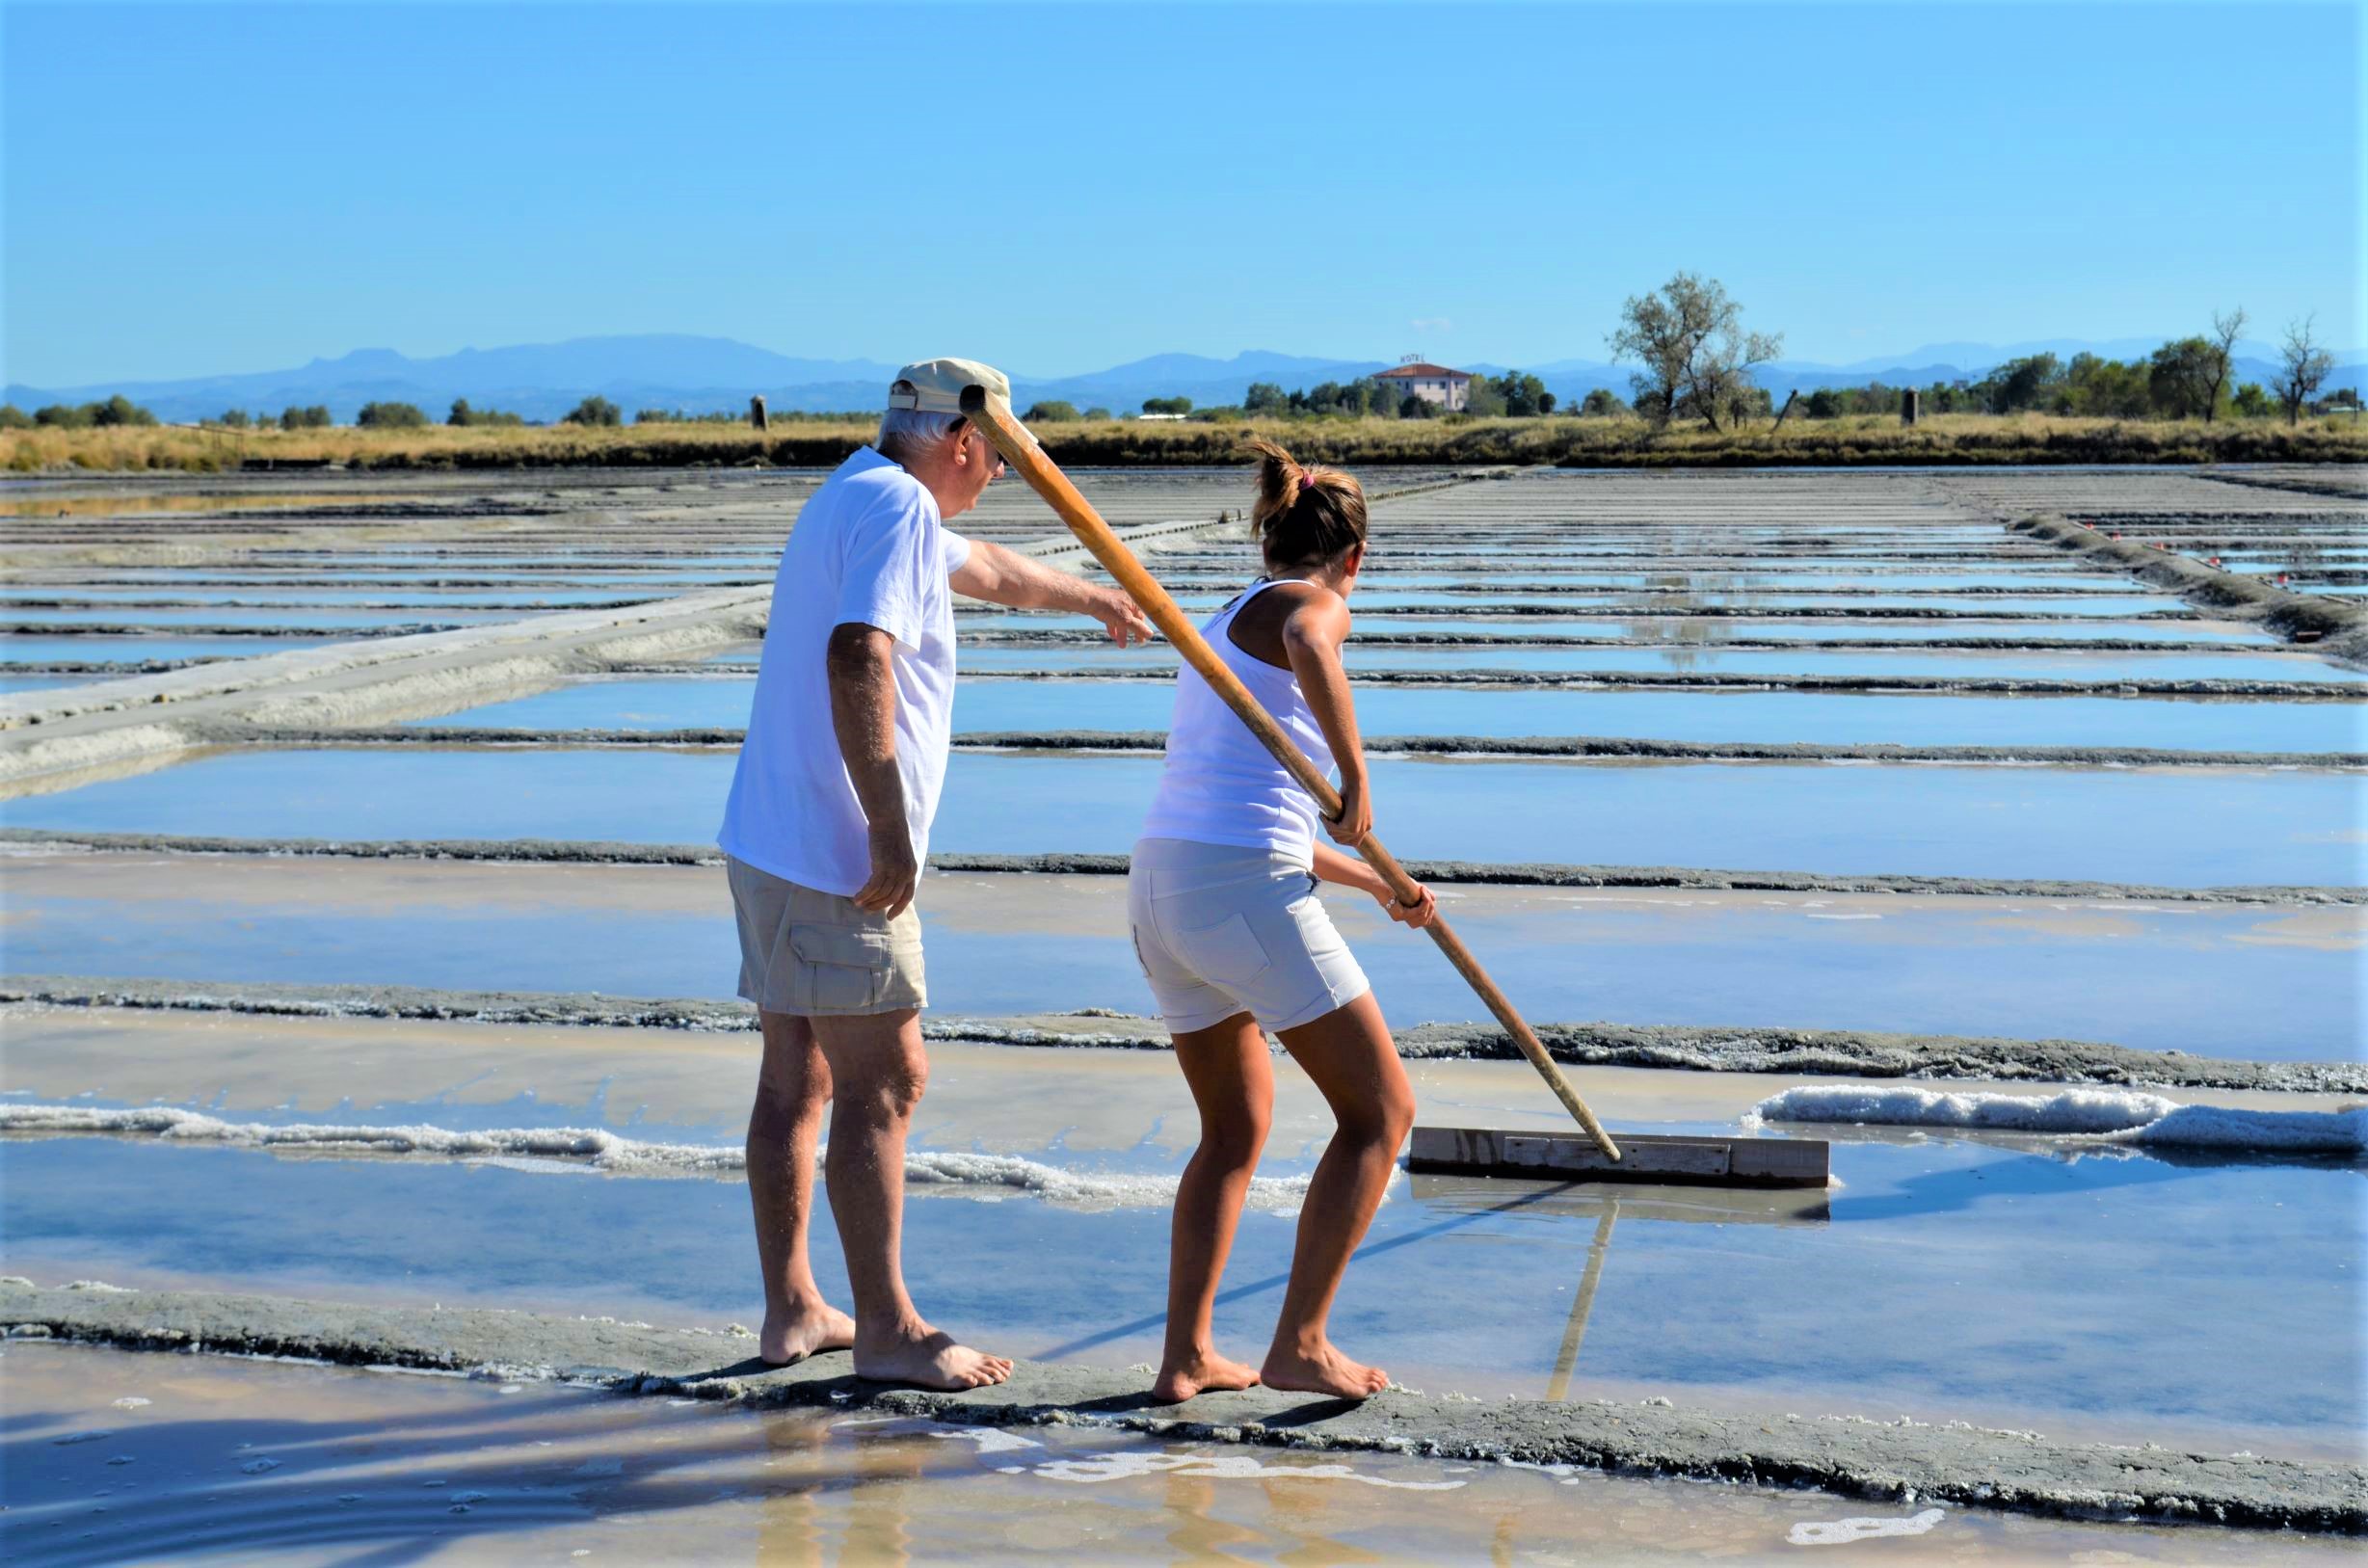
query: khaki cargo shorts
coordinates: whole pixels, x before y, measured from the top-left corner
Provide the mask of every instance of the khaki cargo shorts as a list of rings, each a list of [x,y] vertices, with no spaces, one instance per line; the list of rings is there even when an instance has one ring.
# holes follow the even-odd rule
[[[726,857],[742,955],[738,994],[765,1011],[802,1017],[872,1015],[926,1006],[920,924],[916,905],[909,905],[893,919],[859,909],[850,898],[799,885]]]

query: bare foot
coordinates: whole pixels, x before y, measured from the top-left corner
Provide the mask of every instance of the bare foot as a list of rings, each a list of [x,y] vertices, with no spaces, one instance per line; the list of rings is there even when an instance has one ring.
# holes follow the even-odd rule
[[[1161,1368],[1154,1386],[1151,1398],[1161,1404],[1187,1401],[1203,1392],[1242,1390],[1259,1384],[1260,1374],[1245,1365],[1204,1351],[1179,1361],[1171,1361]]]
[[[1009,1377],[1014,1364],[1008,1359],[993,1356],[960,1345],[948,1335],[917,1321],[900,1331],[878,1335],[859,1335],[853,1348],[856,1374],[870,1380],[895,1383],[946,1392],[957,1392],[1002,1383]]]
[[[1271,1348],[1261,1372],[1264,1383],[1278,1390],[1323,1394],[1350,1399],[1364,1399],[1378,1394],[1388,1385],[1388,1375],[1381,1369],[1357,1363],[1341,1354],[1328,1341],[1319,1342],[1313,1351],[1278,1346]]]
[[[854,1321],[846,1314],[818,1300],[778,1317],[769,1312],[759,1333],[759,1357],[770,1366],[786,1368],[821,1351],[850,1348],[854,1342]]]

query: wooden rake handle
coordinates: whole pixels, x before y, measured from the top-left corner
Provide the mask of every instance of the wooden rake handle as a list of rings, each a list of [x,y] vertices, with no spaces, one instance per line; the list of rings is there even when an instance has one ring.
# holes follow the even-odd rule
[[[1338,818],[1343,804],[1338,792],[1209,646],[1198,629],[1000,400],[974,384],[962,393],[962,411],[980,427],[1005,460],[1035,490],[1190,664],[1315,801],[1327,818]],[[1621,1153],[1508,999],[1441,915],[1423,928],[1482,1000],[1583,1129],[1609,1159],[1619,1160]],[[1355,846],[1403,906],[1419,902],[1420,887],[1379,840],[1369,834]]]

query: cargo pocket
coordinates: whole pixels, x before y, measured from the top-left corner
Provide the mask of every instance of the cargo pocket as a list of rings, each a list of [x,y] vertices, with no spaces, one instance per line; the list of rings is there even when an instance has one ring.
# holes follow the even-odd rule
[[[788,927],[788,946],[797,964],[791,996],[798,1006],[838,1012],[864,1010],[880,1004],[895,958],[889,931],[813,924],[794,924]]]
[[[1270,960],[1259,938],[1243,916],[1237,913],[1215,924],[1199,929],[1175,932],[1176,943],[1200,977],[1222,986],[1237,986],[1251,980],[1266,970]]]

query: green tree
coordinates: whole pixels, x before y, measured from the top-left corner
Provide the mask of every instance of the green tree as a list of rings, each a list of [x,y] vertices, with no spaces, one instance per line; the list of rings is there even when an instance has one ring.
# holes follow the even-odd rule
[[[37,425],[44,428],[76,429],[86,428],[91,424],[90,406],[75,406],[53,404],[37,409],[33,416]]]
[[[1843,398],[1834,387],[1819,387],[1812,391],[1805,402],[1803,412],[1807,417],[1820,420],[1839,417],[1843,411]]]
[[[588,427],[612,427],[621,425],[623,421],[622,413],[617,405],[604,397],[594,395],[583,398],[575,408],[563,417],[563,423]]]
[[[2210,416],[2215,394],[2226,373],[2216,345],[2201,336],[2195,336],[2163,344],[2150,358],[2147,376],[2148,396],[2154,408],[2171,418]]]
[[[1407,393],[1398,406],[1397,416],[1402,419],[1428,419],[1436,417],[1440,411],[1437,405],[1417,395]]]
[[[1273,383],[1254,382],[1246,388],[1242,406],[1246,412],[1254,414],[1281,413],[1287,405],[1287,397],[1280,385]]]
[[[1583,417],[1611,417],[1631,412],[1625,402],[1608,388],[1598,387],[1589,390],[1580,405],[1579,413]]]
[[[103,403],[93,403],[84,406],[88,424],[98,427],[153,426],[158,422],[152,412],[132,403],[121,394],[116,394]]]
[[[225,411],[217,419],[217,423],[226,428],[238,430],[247,430],[251,424],[250,416],[246,411],[234,408]]]
[[[302,407],[290,406],[282,411],[279,422],[283,430],[292,431],[303,429],[326,428],[333,424],[330,410],[321,404]]]
[[[1032,404],[1023,416],[1024,422],[1032,423],[1075,421],[1080,417],[1075,404],[1062,400],[1043,400]]]
[[[404,402],[381,402],[373,401],[362,406],[357,414],[356,423],[359,428],[378,429],[408,429],[423,427],[428,423],[427,415],[414,405]]]
[[[1466,387],[1463,411],[1477,417],[1501,417],[1508,412],[1507,401],[1499,382],[1485,375],[1475,375]]]
[[[1746,332],[1740,326],[1741,307],[1716,281],[1680,271],[1660,290],[1627,300],[1622,306],[1622,326],[1607,338],[1615,359],[1633,359],[1644,368],[1632,379],[1639,412],[1646,409],[1648,392],[1654,408],[1672,412],[1689,406],[1716,431],[1723,418],[1739,417],[1753,365],[1771,359],[1781,351],[1781,334]],[[1655,422],[1666,422],[1666,412]]]
[[[1188,414],[1192,409],[1192,401],[1187,397],[1175,396],[1171,397],[1157,397],[1144,400],[1141,406],[1141,412],[1180,415]]]
[[[2039,407],[2060,383],[2060,362],[2052,353],[2014,359],[1993,369],[1978,386],[1990,412],[2003,414]]]
[[[33,428],[35,421],[32,416],[13,404],[0,405],[0,430],[17,430]]]
[[[448,427],[468,427],[476,422],[475,412],[466,398],[456,398],[450,406],[446,423]]]
[[[1083,413],[1082,418],[1089,421],[1109,421],[1113,416],[1111,411],[1104,407],[1098,406],[1087,409]]]
[[[2275,403],[2259,384],[2248,382],[2239,386],[2231,399],[2230,408],[2235,416],[2246,418],[2267,417],[2275,409]]]

